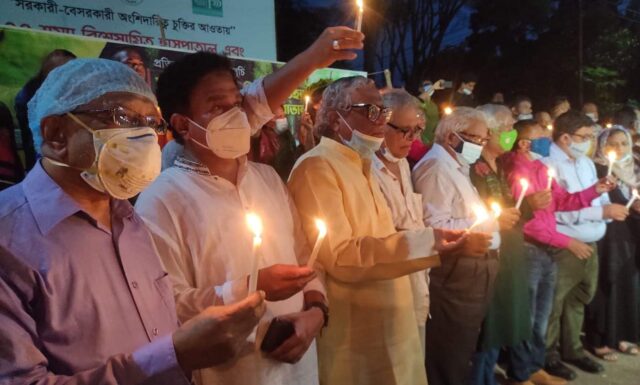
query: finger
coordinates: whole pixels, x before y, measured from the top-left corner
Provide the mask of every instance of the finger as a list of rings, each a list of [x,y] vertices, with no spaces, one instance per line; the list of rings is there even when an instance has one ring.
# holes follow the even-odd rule
[[[360,40],[360,41],[364,40],[365,36],[362,32],[358,32],[352,28],[344,26],[338,26],[334,27],[327,28],[328,35],[333,39],[341,39]]]
[[[357,58],[358,54],[352,51],[346,51],[340,50],[338,51],[333,51],[335,52],[332,58],[335,61],[349,60],[353,60]]]
[[[304,345],[299,345],[294,348],[284,355],[283,360],[284,361],[288,363],[294,364],[298,362],[304,355],[308,347]]]
[[[293,334],[271,353],[270,352],[270,356],[276,359],[281,360],[293,349],[301,342],[300,338],[295,334]]]
[[[316,271],[308,267],[304,266],[305,267],[297,267],[293,268],[290,272],[283,277],[283,279],[288,280],[294,280],[305,279],[311,277],[312,280],[316,273]]]
[[[338,43],[339,49],[336,49],[339,51],[357,49],[362,49],[363,47],[363,43],[362,41],[347,39],[334,39],[339,42]]]

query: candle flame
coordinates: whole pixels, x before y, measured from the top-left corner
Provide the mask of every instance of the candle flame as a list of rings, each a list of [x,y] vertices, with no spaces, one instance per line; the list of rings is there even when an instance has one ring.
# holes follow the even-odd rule
[[[309,103],[310,99],[310,97],[311,96],[307,95],[305,97],[305,103]]]
[[[606,128],[612,128],[612,124],[611,123],[607,123],[606,126]]]
[[[524,190],[528,189],[529,183],[527,179],[523,178],[521,178],[520,181],[521,186]]]
[[[255,238],[260,238],[262,234],[263,229],[263,225],[261,220],[259,216],[257,214],[253,213],[249,213],[246,215],[246,219],[248,226],[254,235]]]
[[[552,168],[548,168],[547,174],[549,178],[555,178],[555,170]]]
[[[315,223],[319,233],[319,237],[323,238],[325,237],[327,233],[327,229],[326,224],[323,220],[319,219],[315,219]]]
[[[547,128],[550,132],[551,131],[553,130],[553,125],[549,124],[548,123]]]
[[[617,153],[614,151],[612,150],[607,153],[607,157],[610,163],[614,163],[617,159]]]
[[[480,223],[483,222],[488,219],[489,216],[486,209],[483,206],[479,205],[474,205],[472,209],[473,210],[476,217],[476,223]]]
[[[632,192],[633,196],[638,197],[640,197],[640,196],[637,189],[633,189]]]
[[[447,106],[444,109],[444,114],[447,115],[451,115],[453,113],[453,109],[451,107]]]
[[[501,206],[496,202],[492,202],[490,205],[495,218],[496,218],[500,217],[501,213]]]
[[[363,0],[356,0],[357,5],[361,13],[363,11],[364,3],[363,5]]]

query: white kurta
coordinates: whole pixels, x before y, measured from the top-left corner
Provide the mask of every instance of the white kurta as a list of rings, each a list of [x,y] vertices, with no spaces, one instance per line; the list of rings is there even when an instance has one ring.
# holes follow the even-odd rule
[[[372,159],[373,174],[391,210],[393,222],[397,230],[408,230],[425,228],[422,210],[422,195],[414,192],[410,168],[406,159],[401,159],[398,165],[400,172],[400,178],[396,177],[376,155]],[[428,315],[429,302],[428,281],[428,270],[411,273],[410,277],[417,323],[421,333],[425,327]],[[425,341],[420,341],[424,345]]]
[[[215,304],[232,303],[247,296],[247,275],[251,272],[252,250],[252,235],[248,229],[245,217],[247,211],[256,212],[263,221],[264,228],[260,268],[278,264],[304,264],[310,251],[295,210],[290,201],[286,188],[277,174],[271,167],[246,161],[246,157],[241,160],[237,186],[222,178],[209,174],[208,169],[187,158],[178,158],[174,166],[164,171],[156,181],[139,196],[135,209],[148,225],[162,261],[173,280],[178,316],[184,322],[206,307]],[[206,369],[193,374],[197,384],[244,384],[318,384],[316,351],[314,342],[300,361],[294,365],[278,362],[265,357],[249,343],[237,360],[226,366]],[[303,307],[303,294],[299,293],[286,300],[267,303],[267,312],[261,322],[265,323],[275,316],[301,311]],[[317,279],[309,284],[305,290],[324,290]]]

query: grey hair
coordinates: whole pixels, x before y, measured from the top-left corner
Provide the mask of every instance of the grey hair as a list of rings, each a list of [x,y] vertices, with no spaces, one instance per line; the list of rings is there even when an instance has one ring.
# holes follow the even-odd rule
[[[450,115],[445,115],[439,122],[436,128],[434,141],[439,144],[444,144],[449,134],[454,133],[462,132],[469,128],[474,122],[481,122],[486,125],[485,112],[469,107],[456,107]]]
[[[485,114],[485,119],[488,127],[491,132],[495,132],[501,127],[513,123],[513,118],[511,110],[507,107],[503,105],[495,104],[485,104],[476,108]]]
[[[405,108],[410,107],[420,108],[420,104],[417,98],[413,96],[403,89],[393,89],[382,93],[382,96],[385,107],[389,107],[393,110]]]
[[[337,116],[332,112],[349,110],[352,103],[351,96],[351,91],[358,88],[366,86],[374,82],[366,77],[358,76],[353,76],[339,79],[327,86],[323,93],[321,106],[316,116],[316,120],[315,131],[318,136],[322,136],[335,137],[335,127],[337,124]]]

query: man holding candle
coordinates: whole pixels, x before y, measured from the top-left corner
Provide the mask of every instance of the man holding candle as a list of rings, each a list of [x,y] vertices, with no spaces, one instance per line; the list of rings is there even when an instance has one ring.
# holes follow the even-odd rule
[[[318,262],[326,271],[327,291],[331,307],[331,322],[318,342],[320,383],[330,385],[346,384],[425,385],[426,381],[408,274],[426,269],[439,263],[436,252],[458,247],[463,239],[460,233],[441,233],[430,228],[396,231],[390,210],[372,174],[371,160],[383,142],[385,125],[392,111],[383,106],[381,97],[373,82],[363,77],[351,77],[337,80],[325,89],[316,127],[322,138],[318,145],[299,159],[289,179],[289,188],[301,216],[308,240],[313,243],[317,235],[314,219],[319,216],[326,219],[328,232],[318,255]]]
[[[546,370],[551,373],[570,380],[576,377],[576,373],[560,362],[562,360],[573,364],[582,370],[593,373],[603,372],[604,367],[591,359],[585,354],[580,337],[584,319],[584,307],[591,302],[596,291],[598,272],[598,261],[596,244],[605,234],[607,220],[624,221],[629,212],[623,204],[610,204],[609,195],[605,194],[593,200],[590,206],[566,212],[556,212],[557,231],[579,243],[581,250],[577,253],[562,251],[556,255],[558,266],[558,276],[546,341],[547,355]],[[593,121],[581,112],[571,110],[557,117],[549,157],[542,160],[547,165],[553,167],[556,172],[556,181],[569,192],[580,192],[599,181],[593,161],[586,155],[594,139]],[[616,186],[611,182],[609,190]]]
[[[136,195],[156,177],[160,168],[160,154],[156,131],[165,132],[153,91],[134,71],[119,63],[102,59],[75,59],[52,71],[29,103],[29,122],[42,159],[21,183],[0,193],[0,300],[0,381],[4,384],[48,384],[171,385],[190,384],[191,370],[227,363],[246,345],[246,338],[264,311],[263,294],[255,294],[234,305],[222,307],[207,306],[195,313],[193,319],[179,327],[169,279],[160,262],[144,224],[126,199]]]
[[[353,59],[355,54],[347,50],[362,48],[363,35],[346,27],[328,28],[311,47],[293,59],[278,71],[254,83],[242,93],[238,89],[229,60],[221,56],[203,52],[187,55],[170,65],[159,78],[157,91],[161,109],[177,139],[185,144],[185,153],[137,200],[136,209],[147,222],[162,259],[173,280],[179,319],[188,320],[201,308],[210,304],[234,302],[248,296],[248,279],[254,263],[258,263],[257,289],[266,292],[267,312],[262,321],[263,326],[276,317],[294,327],[293,334],[269,354],[264,354],[257,348],[247,348],[231,366],[202,370],[195,375],[197,384],[314,384],[318,382],[315,338],[328,321],[328,310],[322,283],[315,276],[315,271],[305,266],[310,250],[285,186],[271,167],[247,161],[251,128],[259,128],[312,71],[342,59]],[[246,215],[250,211],[263,223],[259,242],[253,243],[254,235],[247,226]],[[339,41],[343,50],[332,49],[332,41]],[[260,342],[262,327],[255,338]]]
[[[486,221],[478,223],[474,207],[485,213],[487,208],[469,179],[469,166],[478,160],[484,146],[490,140],[484,113],[468,107],[457,107],[451,114],[442,118],[436,129],[434,146],[416,165],[412,175],[416,191],[423,195],[423,212],[425,225],[454,230],[467,230],[473,225],[476,231],[488,232],[486,244],[479,256],[461,252],[454,256],[443,256],[441,267],[430,270],[430,318],[426,328],[426,364],[429,384],[434,385],[466,384],[471,374],[469,363],[475,350],[481,324],[491,297],[493,284],[498,266],[497,251],[500,246],[499,224],[493,216],[488,216]]]

